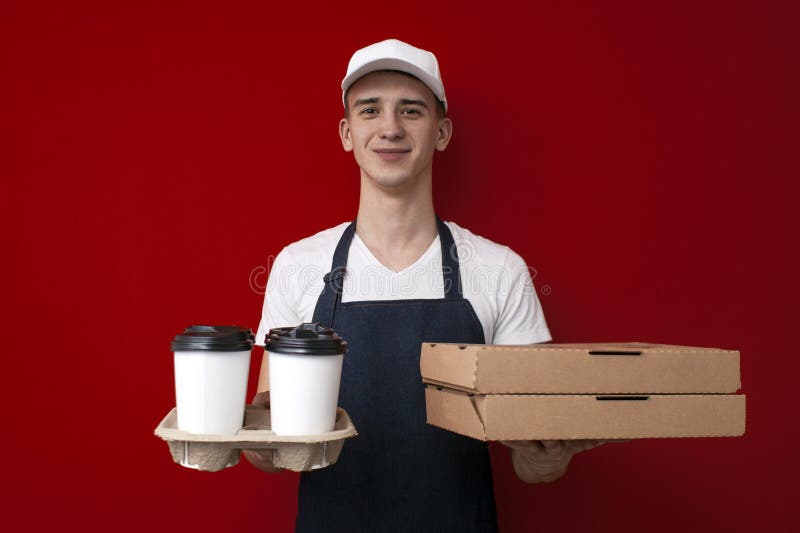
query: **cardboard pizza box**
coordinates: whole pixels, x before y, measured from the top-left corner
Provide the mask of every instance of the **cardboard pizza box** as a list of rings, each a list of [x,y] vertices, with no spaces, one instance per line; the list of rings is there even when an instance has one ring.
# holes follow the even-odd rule
[[[739,353],[732,350],[639,343],[552,344],[515,346],[436,344],[425,343],[422,347],[420,365],[426,397],[428,423],[464,435],[483,440],[608,439],[682,437],[741,436],[745,429],[745,395],[735,393],[740,387]]]

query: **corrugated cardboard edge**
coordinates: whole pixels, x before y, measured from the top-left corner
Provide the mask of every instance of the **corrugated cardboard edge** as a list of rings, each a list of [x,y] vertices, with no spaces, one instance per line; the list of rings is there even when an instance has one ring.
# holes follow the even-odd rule
[[[677,412],[673,427],[692,427],[692,432],[682,432],[676,429],[660,431],[656,428],[658,421],[654,420],[645,433],[635,430],[636,416],[629,422],[634,426],[621,431],[600,430],[592,432],[585,429],[593,424],[604,423],[591,410],[596,395],[475,395],[442,387],[428,386],[426,390],[427,415],[429,424],[478,440],[547,440],[645,438],[736,437],[744,434],[746,425],[746,398],[744,394],[649,395],[657,399],[687,398],[691,401],[699,401],[702,408],[706,410],[707,423],[698,424],[680,420],[680,416],[691,416]],[[563,402],[551,413],[534,403],[540,399],[545,402]],[[618,401],[614,404],[602,402],[603,406],[628,409],[635,405],[626,401]],[[550,424],[562,428],[545,431],[537,430],[536,416],[540,416],[538,426]],[[642,411],[636,415],[645,426],[652,412]],[[563,399],[576,398],[582,403],[564,408]],[[526,420],[525,409],[539,410],[531,420]],[[716,409],[716,417],[707,411]],[[568,429],[571,425],[577,425],[580,429]],[[512,400],[504,405],[504,397]],[[521,405],[512,405],[516,401]]]

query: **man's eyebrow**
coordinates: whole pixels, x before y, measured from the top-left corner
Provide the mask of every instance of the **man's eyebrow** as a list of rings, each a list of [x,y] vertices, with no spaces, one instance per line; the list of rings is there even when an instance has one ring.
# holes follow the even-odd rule
[[[373,104],[379,103],[380,99],[379,97],[369,97],[367,98],[362,98],[358,99],[354,102],[354,106],[357,107],[362,105]],[[401,99],[400,102],[401,105],[418,105],[427,109],[428,109],[428,106],[424,100],[416,99]]]
[[[354,104],[354,106],[358,106],[368,104],[374,104],[379,102],[379,98],[377,97],[368,97],[370,98],[365,98],[357,99]]]
[[[418,105],[427,109],[429,108],[424,100],[412,99],[401,99],[401,101],[400,101],[402,105]]]

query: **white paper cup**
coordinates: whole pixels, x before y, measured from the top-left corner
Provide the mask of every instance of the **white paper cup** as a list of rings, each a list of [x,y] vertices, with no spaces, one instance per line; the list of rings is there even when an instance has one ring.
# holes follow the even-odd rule
[[[334,429],[342,366],[346,343],[330,329],[318,324],[304,324],[296,328],[277,328],[270,330],[266,343],[269,361],[270,403],[272,430],[279,435],[313,435],[329,432]]]
[[[234,435],[242,428],[245,408],[253,332],[232,326],[194,326],[188,329],[173,342],[175,385],[178,429],[198,434]]]
[[[234,434],[242,427],[245,407],[251,351],[225,352],[203,351],[186,351],[174,353],[175,380],[178,429],[194,433],[227,435]]]
[[[272,431],[280,435],[312,435],[332,431],[334,427],[338,398],[343,355],[312,356],[302,355],[290,355],[269,352],[270,403]]]

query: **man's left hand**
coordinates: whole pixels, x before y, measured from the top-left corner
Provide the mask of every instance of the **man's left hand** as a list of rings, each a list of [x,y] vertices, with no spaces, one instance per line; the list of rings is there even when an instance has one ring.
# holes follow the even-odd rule
[[[500,441],[505,445],[511,448],[513,466],[518,477],[528,483],[551,482],[563,476],[572,457],[577,453],[588,450],[609,442],[625,442],[625,440],[543,440],[541,441]]]

